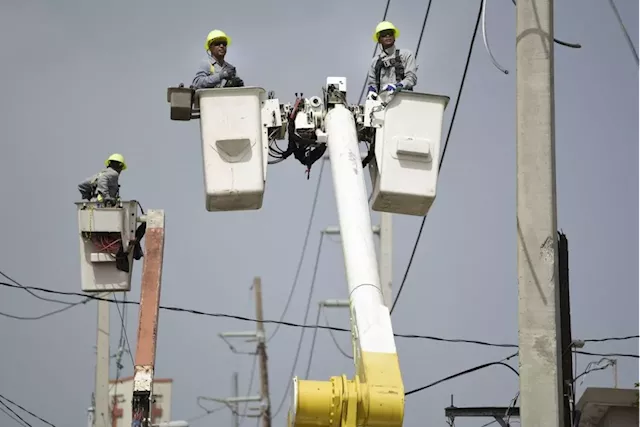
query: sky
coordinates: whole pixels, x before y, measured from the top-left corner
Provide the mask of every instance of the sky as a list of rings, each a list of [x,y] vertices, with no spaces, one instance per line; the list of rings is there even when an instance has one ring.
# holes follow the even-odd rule
[[[151,0],[98,2],[71,0],[5,0],[0,3],[0,79],[6,83],[0,101],[0,191],[5,201],[1,214],[0,270],[23,284],[70,292],[81,292],[76,215],[77,183],[99,170],[110,153],[123,152],[129,165],[120,180],[122,198],[139,200],[145,208],[162,208],[167,216],[161,304],[252,317],[255,305],[250,288],[254,276],[262,277],[265,319],[279,319],[290,291],[306,231],[320,168],[317,163],[307,181],[303,166],[293,159],[269,167],[263,209],[250,212],[209,213],[205,210],[198,122],[171,122],[165,88],[183,82],[188,85],[204,57],[203,40],[214,27],[224,30],[234,39],[227,56],[247,85],[273,90],[281,102],[294,102],[296,92],[318,96],[327,76],[346,76],[350,102],[356,102],[373,50],[371,35],[384,10],[385,0],[229,2]],[[487,5],[487,34],[494,56],[511,73],[504,75],[493,66],[478,35],[449,146],[439,178],[437,199],[428,217],[407,282],[392,317],[394,332],[507,343],[518,343],[515,201],[515,8],[508,0],[495,0]],[[573,337],[584,339],[638,334],[638,68],[609,4],[602,0],[568,0],[555,3],[555,37],[582,45],[581,50],[555,46],[555,82],[558,225],[569,238]],[[0,318],[0,393],[58,426],[84,425],[94,383],[97,304],[93,302],[38,321]],[[231,372],[239,372],[241,393],[247,392],[253,356],[233,354],[217,333],[254,330],[251,322],[162,311],[158,331],[157,376],[174,378],[172,410],[174,420],[190,419],[204,413],[195,403],[198,396],[227,397],[231,391]],[[435,0],[419,52],[418,91],[451,96],[445,116],[445,130],[451,118],[480,1]],[[452,393],[457,406],[507,406],[518,390],[518,379],[507,368],[496,366],[465,375],[407,397],[404,426],[443,425]],[[475,366],[508,356],[512,349],[400,338],[396,340],[406,391]],[[303,323],[321,229],[338,223],[329,167],[324,171],[304,263],[285,321]],[[289,382],[301,330],[283,326],[268,344],[271,402],[275,412]],[[313,323],[318,300],[347,297],[342,248],[336,239],[324,241],[308,323]],[[310,378],[327,381],[331,375],[353,375],[353,362],[340,354],[327,331],[319,331]],[[401,29],[397,46],[415,50],[427,2],[391,1],[388,18]],[[399,288],[422,218],[394,216],[394,289]],[[38,300],[23,291],[1,287],[0,312],[34,317],[63,306]],[[616,1],[634,45],[638,46],[638,1]],[[638,353],[638,340],[586,344],[584,350],[597,353]],[[638,377],[638,359],[618,358],[618,386],[631,388]],[[612,369],[588,374],[577,395],[588,386],[613,386]],[[224,410],[190,423],[196,427],[229,423],[231,414]],[[137,306],[127,306],[127,336],[135,351]],[[305,375],[312,333],[306,332],[295,375]],[[121,320],[114,306],[111,312],[111,349],[115,352]],[[350,327],[346,310],[328,311],[331,326]],[[141,267],[138,263],[128,300],[138,300]],[[350,334],[337,332],[336,339],[344,351],[350,352]],[[600,357],[578,355],[578,372]],[[285,425],[287,402],[274,419],[274,425]],[[457,420],[458,427],[475,426],[491,420]],[[131,359],[125,354],[122,375],[132,375]],[[0,413],[0,425],[13,422]],[[247,342],[238,348],[252,350]]]

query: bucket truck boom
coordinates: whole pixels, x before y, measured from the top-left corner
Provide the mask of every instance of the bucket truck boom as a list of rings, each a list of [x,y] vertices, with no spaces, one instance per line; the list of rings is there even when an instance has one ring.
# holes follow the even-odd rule
[[[272,154],[279,162],[292,154],[308,169],[328,148],[337,204],[348,287],[355,369],[354,378],[350,380],[344,375],[332,377],[329,381],[312,381],[293,378],[293,389],[288,421],[289,427],[353,427],[357,426],[402,427],[404,412],[404,388],[393,333],[389,309],[384,304],[377,264],[363,167],[369,163],[373,187],[372,210],[397,214],[426,215],[435,198],[443,114],[449,99],[443,96],[411,92],[400,92],[384,99],[367,100],[364,106],[347,104],[346,78],[329,76],[323,97],[297,98],[294,105],[282,105],[270,95],[267,99],[264,89],[248,87],[192,90],[183,87],[169,88],[168,98],[174,120],[200,119],[207,205],[208,210],[229,210],[260,209],[266,180],[267,155]],[[275,151],[271,145],[284,137],[288,133],[289,148]],[[369,144],[369,154],[365,160],[360,158],[359,141]]]

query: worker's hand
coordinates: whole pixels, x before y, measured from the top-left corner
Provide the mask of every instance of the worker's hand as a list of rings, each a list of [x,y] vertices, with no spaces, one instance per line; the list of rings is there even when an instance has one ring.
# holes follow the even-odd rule
[[[366,99],[369,100],[376,100],[378,99],[378,95],[375,91],[372,91],[368,92]]]
[[[384,91],[395,92],[400,91],[403,87],[404,86],[400,83],[396,83],[398,84],[390,84],[385,87]]]
[[[229,69],[224,69],[222,73],[222,78],[225,79],[229,79],[235,76],[236,75],[236,71],[235,68],[227,68]]]

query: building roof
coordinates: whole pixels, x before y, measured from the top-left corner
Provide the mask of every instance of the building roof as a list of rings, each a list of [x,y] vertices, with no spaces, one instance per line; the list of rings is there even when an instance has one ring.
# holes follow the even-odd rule
[[[638,397],[638,390],[634,389],[606,388],[588,387],[584,392],[578,402],[576,408],[581,411],[579,427],[589,427],[597,425],[611,407],[635,407]]]

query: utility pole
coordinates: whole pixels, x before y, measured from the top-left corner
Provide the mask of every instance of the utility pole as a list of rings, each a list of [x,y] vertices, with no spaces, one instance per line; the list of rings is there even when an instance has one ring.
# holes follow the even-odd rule
[[[98,308],[97,312],[97,340],[95,384],[95,401],[93,415],[94,427],[111,427],[111,415],[109,411],[109,372],[110,354],[109,349],[110,327],[110,303],[108,300],[112,294],[108,293],[101,296],[105,298],[97,301]]]
[[[233,372],[232,381],[232,397],[236,398],[239,397],[238,373],[239,372]],[[234,409],[232,415],[232,427],[239,427],[239,403],[236,402],[233,406]]]
[[[268,368],[266,348],[266,341],[265,337],[262,298],[261,281],[261,277],[255,277],[253,284],[255,294],[258,343],[257,350],[258,355],[261,381],[262,415],[262,427],[271,427],[271,411],[269,393],[268,372]]]
[[[153,380],[154,382],[158,326],[165,239],[165,217],[164,210],[148,210],[146,216],[146,235],[145,252],[141,282],[141,286],[138,329],[134,371],[131,420],[141,427],[151,427],[153,419]]]
[[[541,426],[558,427],[563,426],[564,414],[560,338],[559,287],[555,156],[553,4],[553,0],[519,0],[517,4],[516,44],[517,76],[517,224],[519,316],[519,339],[521,418],[523,427]]]

